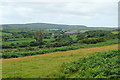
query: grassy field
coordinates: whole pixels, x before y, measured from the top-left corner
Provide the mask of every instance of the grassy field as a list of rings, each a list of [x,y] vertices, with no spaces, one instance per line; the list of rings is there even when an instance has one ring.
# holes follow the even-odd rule
[[[26,39],[22,40],[24,39],[20,40],[20,39],[17,41],[10,41],[2,42],[3,45],[9,45],[13,43],[14,44],[20,43],[18,44],[25,42],[30,42],[35,40],[31,39]]]
[[[116,44],[119,44],[118,39],[118,34],[114,29],[113,33],[112,31],[105,31],[97,30],[99,31],[94,31],[83,29],[84,30],[80,29],[78,30],[77,28],[73,29],[58,29],[54,28],[50,30],[42,30],[44,31],[38,30],[33,30],[25,28],[23,30],[21,29],[2,29],[4,30],[0,33],[3,33],[2,38],[2,45],[1,43],[3,49],[1,50],[2,54],[3,70],[3,78],[47,78],[51,76],[51,74],[52,74],[57,71],[61,68],[61,65],[73,62],[78,60],[84,58],[97,54],[99,52],[107,52],[112,50],[116,50],[118,49],[118,45]],[[69,34],[64,33],[67,32],[81,32],[81,34],[75,34],[77,33]]]
[[[16,38],[14,39],[9,39],[9,41],[2,42],[3,45],[9,45],[13,43],[16,44],[17,43],[30,42],[35,40],[31,38]],[[44,41],[48,41],[49,42],[54,40],[56,39],[44,39]]]
[[[35,40],[31,38],[16,38],[14,39],[9,39],[9,41],[2,42],[3,45],[9,45],[13,43],[16,44],[17,43],[30,42]],[[48,41],[49,42],[54,40],[56,39],[44,39],[44,41]]]
[[[6,35],[7,36],[11,36],[13,34],[10,33],[0,32],[0,35],[1,33],[4,37]]]
[[[116,44],[117,45],[112,45],[101,47],[89,48],[85,49],[71,50],[72,51],[57,52],[48,54],[38,55],[28,57],[24,57],[12,59],[3,59],[3,78],[20,78],[18,77],[23,78],[43,78],[47,77],[52,73],[58,70],[59,70],[60,66],[64,63],[69,63],[73,61],[75,61],[81,58],[88,57],[88,56],[96,54],[98,52],[104,52],[112,50],[116,50],[118,49],[118,45]]]
[[[50,42],[56,40],[53,38],[51,39],[44,39],[44,41],[46,41]]]
[[[113,34],[117,34],[120,33],[120,31],[112,31]]]
[[[119,62],[120,51],[118,50],[113,50],[115,51],[104,52],[100,52],[95,55],[90,56],[86,58],[82,58],[76,61],[74,61],[68,64],[63,64],[60,69],[61,70],[57,70],[59,71],[53,73],[50,77],[63,78],[120,78],[119,71],[120,71]]]

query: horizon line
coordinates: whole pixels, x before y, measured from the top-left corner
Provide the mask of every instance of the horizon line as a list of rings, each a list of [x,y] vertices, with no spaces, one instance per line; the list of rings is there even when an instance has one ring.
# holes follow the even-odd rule
[[[80,25],[88,27],[114,27],[112,28],[116,27],[115,28],[119,26],[88,26],[84,24],[70,24],[58,23],[46,22],[41,22],[41,24],[50,24],[63,25],[75,25],[79,26]],[[39,23],[40,25],[40,22],[33,22],[35,23],[31,22],[32,23],[28,22],[30,23],[7,23],[1,24],[0,22],[0,25],[4,25],[15,24],[19,24],[17,25],[22,24],[35,24]]]

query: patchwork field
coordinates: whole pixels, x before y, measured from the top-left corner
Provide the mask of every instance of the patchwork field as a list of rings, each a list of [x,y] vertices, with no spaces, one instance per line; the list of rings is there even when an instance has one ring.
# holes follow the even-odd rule
[[[73,77],[78,78],[71,74],[75,71],[79,69],[76,69],[76,66],[70,66],[72,65],[68,63],[74,62],[78,62],[76,61],[82,60],[84,61],[84,57],[86,60],[90,57],[95,55],[96,58],[89,59],[88,62],[92,60],[95,65],[94,59],[98,60],[98,65],[100,60],[101,61],[101,57],[96,54],[102,54],[103,52],[104,56],[106,56],[105,51],[109,56],[109,52],[112,56],[113,55],[112,59],[114,63],[116,61],[115,57],[117,56],[118,56],[117,49],[118,51],[118,44],[120,44],[118,40],[120,39],[120,34],[117,28],[94,27],[87,27],[83,25],[61,25],[57,24],[37,23],[33,23],[29,24],[10,24],[2,25],[2,31],[0,31],[1,36],[2,40],[0,40],[2,48],[0,56],[2,56],[0,58],[2,61],[2,69],[3,75],[2,73],[3,78],[53,78],[55,77],[60,78],[67,77],[65,78]],[[62,65],[67,64],[68,64],[67,73],[67,76],[66,74],[66,70],[64,73],[64,69],[60,71]],[[89,71],[85,74],[92,74],[90,70],[86,70],[82,72],[84,72]],[[102,59],[103,60],[102,63],[103,62],[107,59],[111,60],[110,59],[111,57],[107,57]],[[97,71],[99,72],[98,68],[96,68],[92,71]],[[87,77],[87,75],[80,76],[78,77]],[[109,60],[108,64],[112,63]],[[117,63],[112,64],[116,66]],[[112,50],[116,50],[116,52],[112,51]],[[114,72],[117,73],[116,69]],[[83,69],[87,67],[82,67]],[[67,69],[64,66],[65,70]],[[63,73],[59,72],[63,71]],[[84,65],[84,62],[83,63],[82,65]],[[114,52],[115,54],[115,56],[114,56]],[[110,70],[106,71],[109,72],[109,71]],[[105,69],[100,69],[103,70]]]
[[[2,60],[3,64],[3,78],[45,78],[47,77],[52,73],[58,70],[59,70],[60,66],[64,63],[69,63],[73,61],[75,61],[81,58],[88,57],[88,56],[96,54],[98,52],[105,52],[113,50],[118,50],[118,44],[114,45],[107,46],[99,47],[98,47],[82,49],[68,51],[58,52],[46,54],[41,55],[37,55],[26,57],[15,58],[9,59],[4,59]]]

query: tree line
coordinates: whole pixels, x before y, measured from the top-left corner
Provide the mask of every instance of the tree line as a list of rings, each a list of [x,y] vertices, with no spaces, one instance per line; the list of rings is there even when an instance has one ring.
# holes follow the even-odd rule
[[[26,35],[27,35],[31,38],[35,40],[30,42],[16,43],[17,44],[12,43],[9,45],[2,45],[2,48],[11,48],[26,47],[35,46],[39,46],[39,48],[43,48],[45,47],[47,48],[52,47],[56,47],[69,46],[76,43],[85,44],[95,44],[99,42],[103,42],[109,39],[114,39],[119,38],[119,36],[120,34],[115,34],[111,33],[111,31],[96,30],[92,31],[87,31],[84,33],[76,33],[77,37],[76,35],[77,40],[73,40],[72,36],[71,38],[70,35],[66,34],[64,34],[54,35],[53,38],[56,39],[50,42],[44,41],[44,39],[49,37],[50,39],[51,37],[51,35],[47,35],[47,36],[43,33],[45,32],[40,31],[32,33],[29,33],[29,35],[26,33],[23,34]],[[24,33],[22,32],[21,32],[22,34]],[[5,39],[4,37],[3,39]]]

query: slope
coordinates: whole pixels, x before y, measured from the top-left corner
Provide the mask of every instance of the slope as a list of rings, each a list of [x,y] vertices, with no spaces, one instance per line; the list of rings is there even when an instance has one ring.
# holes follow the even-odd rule
[[[86,57],[92,55],[97,53],[95,52],[103,52],[112,50],[116,50],[118,49],[118,45],[111,45],[109,46],[97,47],[93,48],[81,49],[68,51],[60,52],[55,52],[54,54],[52,53],[48,54],[38,55],[27,57],[12,59],[3,59],[3,78],[20,78],[18,77],[23,78],[38,78],[42,77],[42,78],[46,77],[51,73],[59,69],[61,64],[65,63],[69,63],[69,62],[78,60],[80,58]]]

